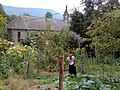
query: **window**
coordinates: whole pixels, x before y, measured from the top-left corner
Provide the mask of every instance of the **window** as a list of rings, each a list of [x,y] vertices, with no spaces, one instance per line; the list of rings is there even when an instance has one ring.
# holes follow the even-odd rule
[[[18,34],[18,42],[20,42],[21,33],[19,31]]]

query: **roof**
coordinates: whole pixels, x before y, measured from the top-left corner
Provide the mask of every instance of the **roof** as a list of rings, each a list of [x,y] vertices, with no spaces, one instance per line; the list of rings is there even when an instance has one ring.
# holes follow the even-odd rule
[[[51,30],[55,31],[54,30],[58,31],[63,29],[68,28],[68,23],[64,22],[63,20],[53,19],[47,18],[47,19],[44,17],[42,17],[30,16],[21,15],[19,16],[8,24],[7,27],[9,29],[17,29],[21,30],[19,29],[23,30],[27,30],[25,29],[30,30],[46,30],[46,26],[49,25],[50,25],[50,30]]]

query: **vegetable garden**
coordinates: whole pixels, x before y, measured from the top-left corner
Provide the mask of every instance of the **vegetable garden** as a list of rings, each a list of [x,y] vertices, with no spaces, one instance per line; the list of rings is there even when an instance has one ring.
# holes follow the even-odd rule
[[[1,72],[0,74],[1,80],[0,89],[3,90],[9,90],[7,89],[14,90],[22,90],[20,89],[19,88],[19,83],[16,87],[16,83],[24,82],[24,80],[30,80],[26,82],[29,83],[24,85],[31,87],[35,85],[40,85],[53,84],[54,82],[54,90],[58,90],[58,81],[59,83],[58,76],[59,69],[58,62],[58,58],[60,54],[64,54],[64,70],[65,68],[63,86],[64,90],[68,90],[72,89],[77,90],[116,90],[120,89],[119,87],[120,83],[120,63],[119,58],[114,58],[113,56],[109,56],[92,58],[88,58],[86,54],[85,53],[85,48],[84,48],[77,50],[73,49],[71,50],[68,46],[66,50],[66,46],[67,46],[65,42],[69,42],[68,36],[72,32],[67,31],[63,31],[59,33],[55,33],[51,34],[51,32],[47,31],[43,34],[45,35],[40,35],[40,37],[35,37],[31,38],[31,43],[30,41],[31,46],[15,45],[12,43],[5,40],[1,40],[1,47],[0,49],[2,50],[0,53],[0,68]],[[73,78],[69,77],[68,72],[68,63],[66,59],[67,55],[70,51],[72,51],[76,58],[77,75],[78,76]],[[31,80],[35,79],[39,81],[38,82],[34,82]],[[52,39],[54,38],[52,37],[56,37],[57,34],[57,38]],[[46,43],[45,39],[47,40],[47,44],[44,43]],[[63,33],[68,33],[67,35]],[[15,80],[17,81],[15,83],[14,79]],[[64,36],[64,39],[60,39],[63,38]]]
[[[115,57],[117,51],[117,53],[119,53],[120,47],[120,10],[118,9],[106,14],[105,17],[99,19],[95,21],[87,28],[89,30],[85,33],[90,37],[88,38],[83,38],[69,30],[70,29],[62,30],[59,32],[50,32],[50,27],[47,27],[47,30],[43,33],[38,34],[40,35],[28,34],[28,36],[23,40],[21,40],[21,45],[15,45],[11,42],[7,40],[5,36],[5,32],[2,32],[2,30],[6,30],[5,25],[6,25],[5,20],[6,19],[1,16],[3,15],[0,15],[0,35],[1,33],[0,40],[0,90],[31,90],[32,87],[36,86],[33,90],[37,90],[41,89],[44,90],[48,89],[53,90],[58,90],[59,88],[59,74],[58,76],[59,70],[59,56],[62,55],[64,56],[64,71],[63,86],[63,90],[120,90],[120,57]],[[72,52],[76,59],[77,77],[75,77],[68,75],[68,62],[66,58],[70,51],[71,52]],[[88,57],[86,54],[85,46],[81,48],[81,42],[89,39],[93,41],[89,44],[92,46],[94,44],[96,53],[96,57]]]

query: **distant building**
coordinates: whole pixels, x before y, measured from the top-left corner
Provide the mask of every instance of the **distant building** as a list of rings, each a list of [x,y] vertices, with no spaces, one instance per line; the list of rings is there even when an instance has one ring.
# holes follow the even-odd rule
[[[25,38],[26,37],[28,33],[44,32],[47,28],[48,24],[50,27],[50,31],[55,31],[53,32],[61,31],[61,30],[69,27],[68,24],[69,20],[69,16],[67,8],[67,4],[65,10],[65,11],[63,15],[63,20],[54,19],[42,17],[38,17],[27,15],[21,15],[9,23],[7,26],[8,31],[12,38],[12,41],[16,44],[20,44],[20,40]]]
[[[67,4],[66,7],[65,11],[63,15],[63,20],[67,23],[69,23],[69,14],[67,8]]]
[[[15,44],[19,44],[20,43],[20,39],[24,39],[29,31],[29,33],[38,32],[45,31],[48,24],[50,27],[50,31],[59,31],[63,29],[68,28],[68,24],[63,20],[53,19],[47,18],[47,19],[43,17],[28,16],[22,15],[18,17],[9,23],[7,26],[8,31],[9,31],[12,38],[12,40]],[[65,21],[66,19],[67,12],[65,11],[66,14],[64,14],[65,18],[64,16]],[[67,10],[67,7],[66,8]]]

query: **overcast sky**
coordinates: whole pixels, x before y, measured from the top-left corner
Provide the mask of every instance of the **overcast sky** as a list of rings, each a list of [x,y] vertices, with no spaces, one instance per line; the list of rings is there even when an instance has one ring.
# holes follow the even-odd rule
[[[0,0],[0,3],[4,5],[10,6],[21,7],[25,7],[38,8],[42,8],[51,9],[59,13],[61,13],[65,11],[65,8],[67,4],[68,8],[69,11],[75,7],[79,7],[79,9],[81,12],[83,8],[80,4],[81,2],[80,1],[82,0]]]

